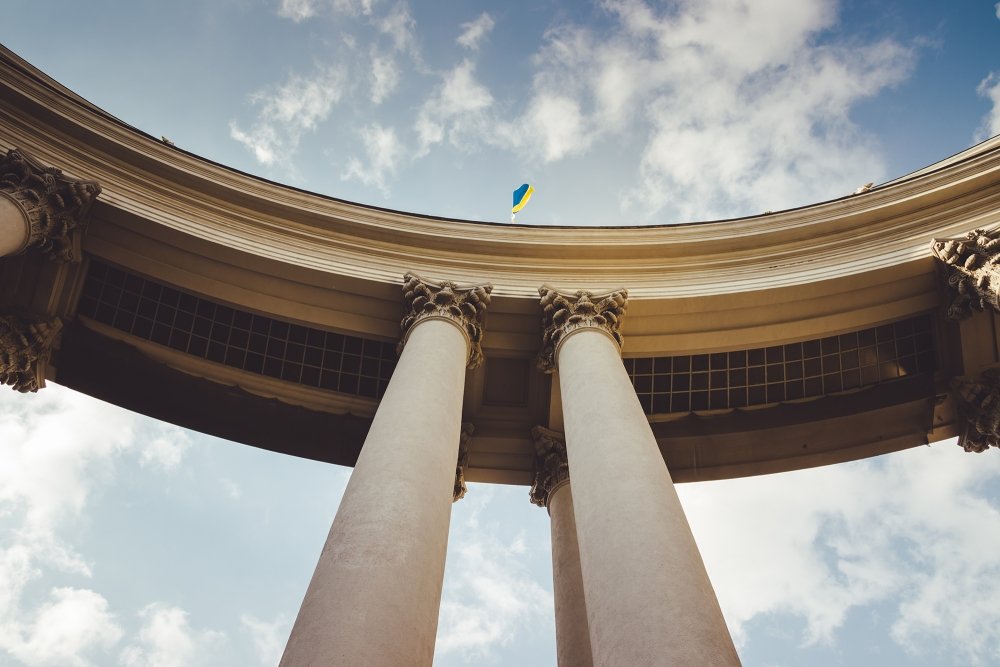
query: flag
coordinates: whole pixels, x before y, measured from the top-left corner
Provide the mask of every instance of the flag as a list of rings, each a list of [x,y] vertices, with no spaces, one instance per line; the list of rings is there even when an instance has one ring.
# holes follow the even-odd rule
[[[523,184],[513,192],[512,221],[514,220],[514,215],[518,212],[527,204],[533,193],[534,189],[529,184]]]

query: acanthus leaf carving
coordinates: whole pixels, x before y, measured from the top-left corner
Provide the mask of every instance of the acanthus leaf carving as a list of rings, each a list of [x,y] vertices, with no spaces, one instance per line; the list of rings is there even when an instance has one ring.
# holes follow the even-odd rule
[[[457,324],[468,336],[470,343],[468,368],[473,369],[482,364],[483,358],[481,344],[484,333],[485,316],[493,286],[488,284],[465,286],[460,286],[451,281],[438,281],[428,280],[408,272],[404,277],[404,315],[401,322],[403,338],[396,350],[401,353],[409,333],[416,324],[423,319],[432,317],[448,319]]]
[[[474,424],[467,422],[463,422],[461,426],[460,439],[453,496],[453,503],[465,497],[468,490],[465,480],[465,469],[468,464],[469,452],[469,443],[474,430]]]
[[[534,465],[535,471],[533,483],[529,493],[529,498],[532,503],[541,507],[548,507],[549,499],[556,489],[569,482],[569,472],[565,441],[563,434],[540,426],[535,426],[531,431],[536,452]]]
[[[56,338],[62,328],[62,322],[57,318],[34,320],[11,315],[2,315],[0,319],[0,384],[11,386],[15,390],[23,393],[36,391],[44,386],[45,369]]]
[[[625,288],[598,295],[586,290],[580,290],[573,293],[563,292],[544,285],[539,288],[543,332],[542,347],[538,357],[538,367],[546,373],[552,373],[556,367],[555,353],[560,341],[572,331],[583,328],[596,328],[601,330],[612,338],[620,349],[623,343],[623,337],[619,329],[627,308],[628,294]]]
[[[976,379],[958,378],[954,381],[954,393],[959,415],[966,422],[958,443],[967,452],[983,453],[991,447],[1000,448],[1000,366],[985,369]]]
[[[948,318],[959,320],[967,318],[975,311],[981,311],[988,307],[1000,313],[1000,273],[997,266],[1000,261],[1000,229],[975,229],[960,239],[935,239],[931,245],[932,252],[940,262],[951,299],[947,310]]]
[[[53,259],[65,261],[75,261],[80,259],[79,242],[86,225],[91,205],[102,190],[97,182],[72,179],[64,175],[60,169],[46,166],[19,149],[11,149],[0,161],[0,190],[15,200],[27,215],[29,226],[28,248],[34,248]]]

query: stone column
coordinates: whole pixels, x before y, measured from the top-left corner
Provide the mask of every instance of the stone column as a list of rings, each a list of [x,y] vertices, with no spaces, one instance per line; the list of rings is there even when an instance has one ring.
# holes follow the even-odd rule
[[[530,493],[531,503],[547,508],[551,521],[551,535],[557,652],[557,664],[561,667],[591,667],[593,662],[580,561],[580,556],[566,453],[565,443],[562,434],[537,425],[532,431],[536,450],[535,477]]]
[[[81,257],[81,240],[91,205],[102,189],[96,182],[75,180],[67,177],[58,169],[45,166],[22,151],[13,148],[0,161],[0,257],[21,252],[33,248],[51,258],[66,261],[78,261]]]
[[[23,393],[35,392],[44,386],[46,368],[53,346],[62,326],[62,322],[58,318],[38,319],[33,320],[10,315],[2,315],[0,319],[0,384],[11,386],[15,390]]]
[[[624,289],[598,296],[582,291],[570,295],[546,287],[540,288],[544,333],[540,361],[545,369],[559,371],[568,461],[573,477],[573,499],[594,665],[650,665],[731,666],[740,664],[710,581],[656,441],[620,358],[620,322],[625,313],[627,294]]]
[[[462,401],[466,366],[480,363],[483,320],[491,286],[460,288],[453,283],[429,281],[407,274],[404,287],[406,306],[399,362],[379,406],[294,625],[280,664],[286,667],[320,666],[371,667],[430,666],[433,658],[461,428]]]

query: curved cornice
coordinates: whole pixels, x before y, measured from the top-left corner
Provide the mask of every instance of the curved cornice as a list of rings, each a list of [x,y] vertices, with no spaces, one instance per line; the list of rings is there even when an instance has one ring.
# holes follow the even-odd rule
[[[534,297],[540,281],[596,289],[626,284],[634,300],[690,297],[748,292],[811,283],[879,270],[925,259],[928,240],[1000,222],[1000,139],[989,140],[959,157],[863,194],[769,215],[686,225],[638,227],[546,227],[467,222],[416,215],[345,202],[279,185],[223,167],[151,138],[80,99],[5,50],[0,80],[5,109],[0,114],[0,138],[16,137],[45,160],[100,182],[104,188],[97,216],[135,216],[190,237],[304,269],[382,283],[398,284],[401,267],[431,276],[493,282],[495,297]],[[22,112],[9,113],[9,104]]]

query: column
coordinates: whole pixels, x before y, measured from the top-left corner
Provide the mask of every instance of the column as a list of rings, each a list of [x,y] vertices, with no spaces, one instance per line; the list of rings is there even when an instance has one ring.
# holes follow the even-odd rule
[[[36,391],[45,385],[46,367],[57,337],[63,324],[58,318],[38,319],[30,319],[9,315],[1,315],[0,320],[0,384],[10,386],[15,390],[23,393]]]
[[[561,667],[591,667],[593,663],[580,560],[565,444],[562,434],[537,425],[532,431],[536,452],[534,481],[530,493],[531,502],[547,509],[550,514],[557,653],[557,664]]]
[[[659,448],[619,356],[622,338],[619,328],[626,309],[627,294],[624,289],[599,296],[581,290],[569,295],[544,286],[540,289],[544,332],[540,361],[545,368],[559,371],[568,461],[573,477],[573,500],[594,663],[600,666],[625,665],[732,666],[740,663],[712,587]]]
[[[491,286],[461,288],[450,282],[434,282],[407,274],[404,287],[405,309],[399,362],[378,408],[279,664],[286,667],[314,666],[375,667],[428,666],[432,664],[460,437],[462,405],[466,367],[480,363],[483,320]]]
[[[81,257],[81,239],[93,201],[102,190],[96,182],[75,180],[67,177],[58,169],[45,166],[21,150],[13,149],[0,159],[0,257],[20,253],[32,248],[52,258],[67,261],[78,261]]]

